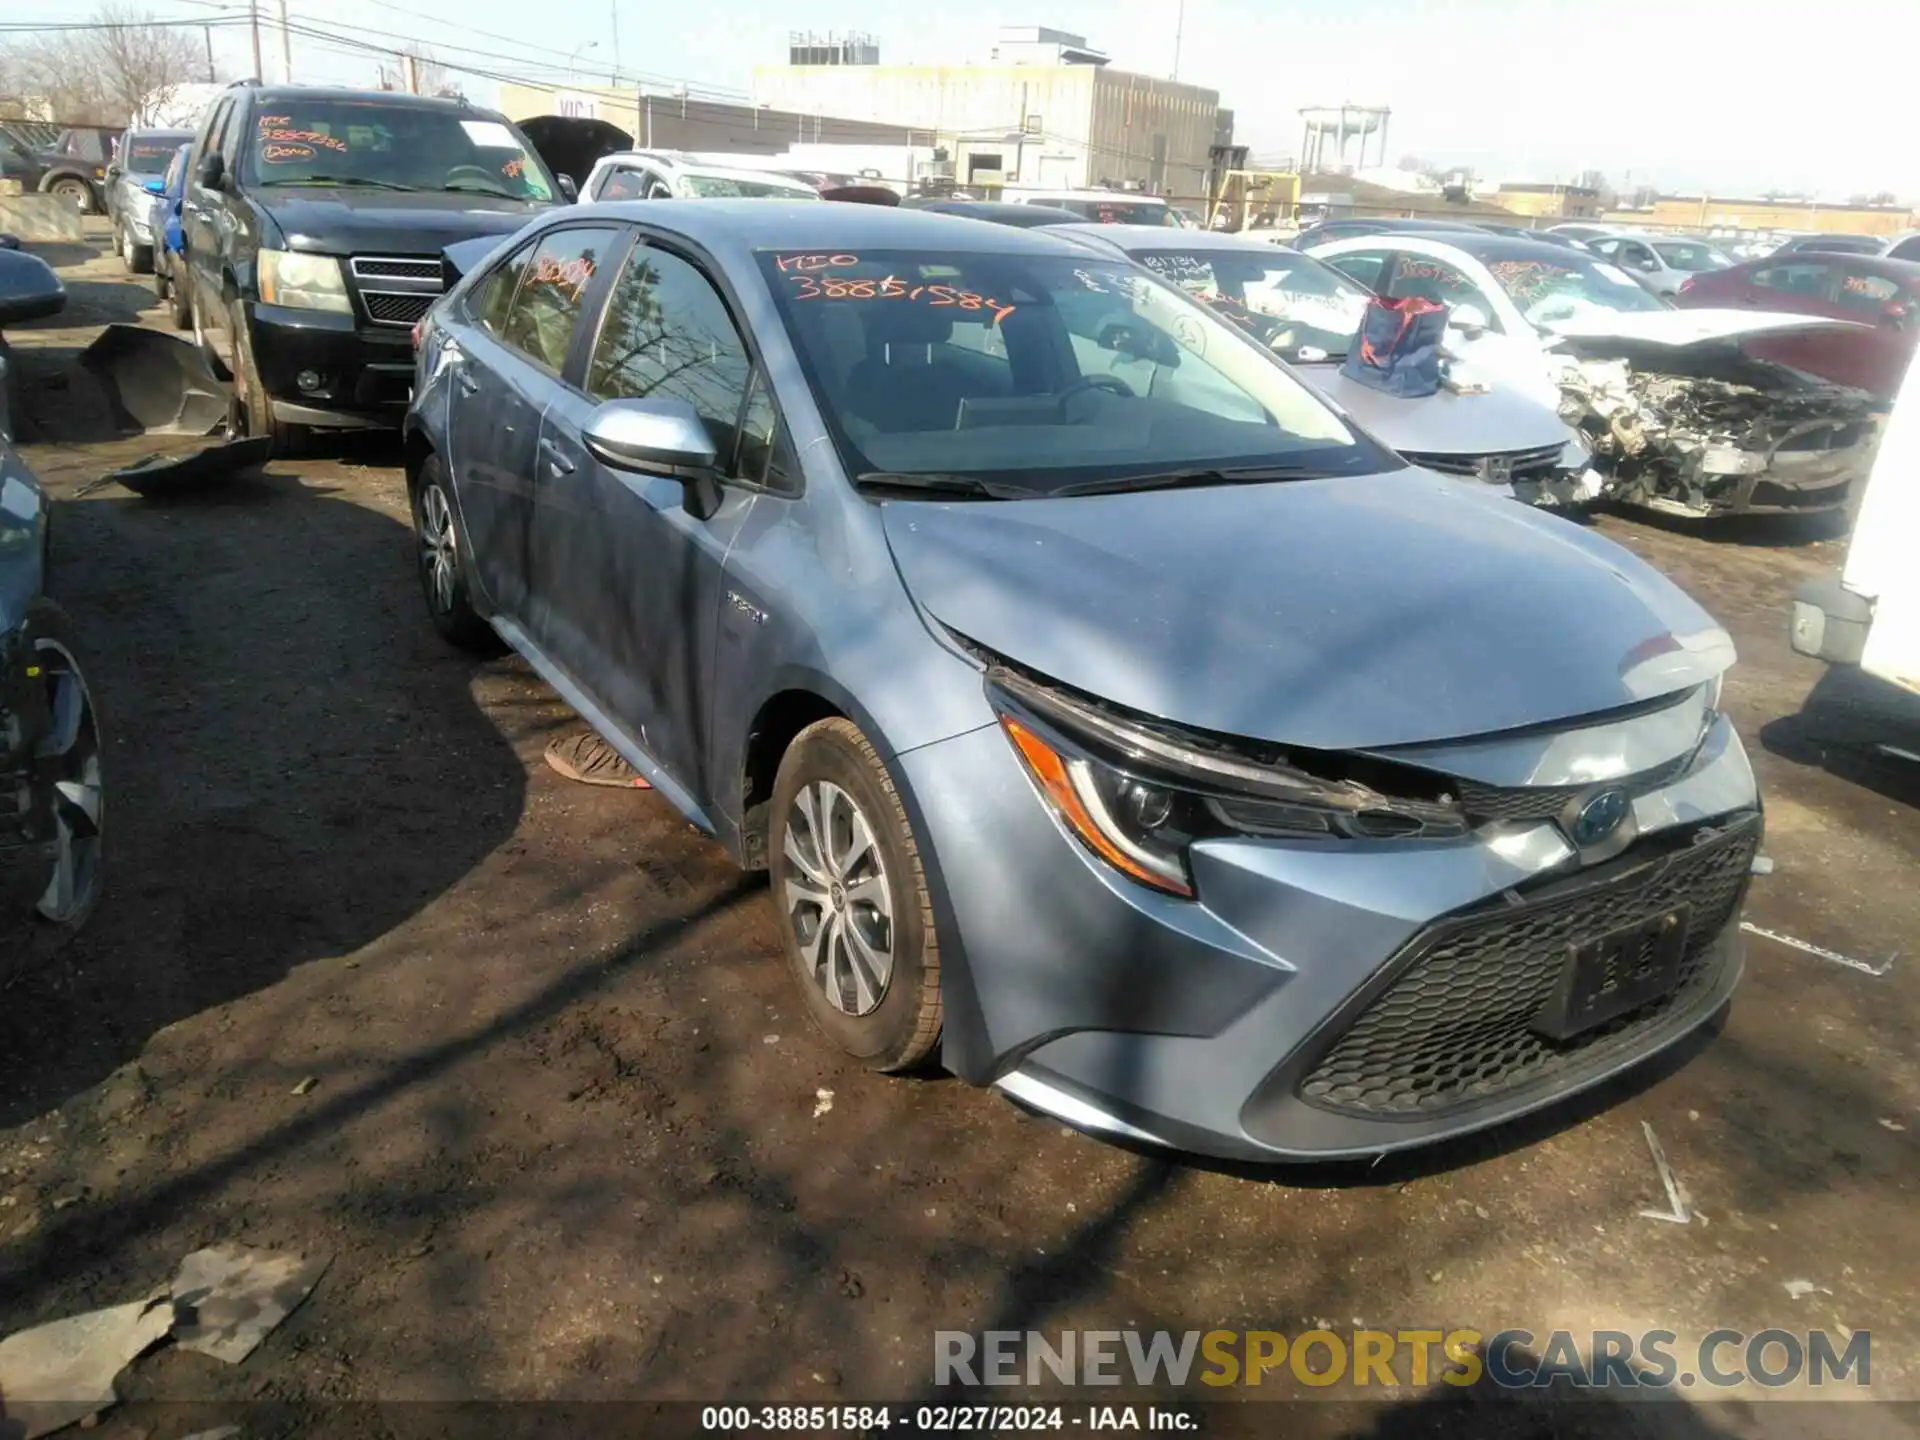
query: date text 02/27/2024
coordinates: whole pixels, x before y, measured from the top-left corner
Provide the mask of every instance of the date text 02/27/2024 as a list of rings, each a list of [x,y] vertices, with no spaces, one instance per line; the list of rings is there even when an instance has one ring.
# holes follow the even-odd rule
[[[1195,1432],[1201,1425],[1192,1411],[1151,1405],[955,1405],[903,1406],[711,1406],[702,1408],[699,1429],[704,1433],[806,1434],[825,1433],[877,1436],[908,1436],[962,1433],[995,1435],[1013,1431],[1062,1432],[1077,1431],[1122,1431]]]

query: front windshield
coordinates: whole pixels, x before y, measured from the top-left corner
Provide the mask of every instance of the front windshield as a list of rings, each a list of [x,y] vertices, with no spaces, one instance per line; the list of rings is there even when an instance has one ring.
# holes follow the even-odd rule
[[[1306,362],[1344,358],[1361,324],[1370,295],[1331,267],[1299,252],[1276,247],[1269,252],[1234,249],[1205,250],[1131,249],[1129,255],[1162,279],[1192,294],[1287,360]]]
[[[179,134],[150,135],[135,135],[126,147],[127,153],[122,159],[123,167],[130,173],[143,176],[163,176],[182,142],[191,140],[191,136]]]
[[[1627,313],[1664,310],[1663,302],[1617,267],[1601,262],[1589,262],[1570,255],[1564,259],[1491,259],[1486,267],[1530,325],[1543,326],[1559,321],[1576,320],[1597,313]]]
[[[989,482],[1001,493],[1037,494],[1193,469],[1267,470],[1316,475],[1371,473],[1396,467],[1395,459],[1354,433],[1320,398],[1207,309],[1121,260],[989,251],[848,251],[831,253],[761,252],[762,271],[849,473]]]
[[[690,198],[771,198],[791,200],[808,200],[820,198],[815,190],[776,181],[714,176],[684,175],[681,184]]]
[[[1068,211],[1085,219],[1104,224],[1120,224],[1176,227],[1179,223],[1166,204],[1100,197],[1088,198],[1048,199],[1037,203]]]
[[[552,201],[556,188],[547,169],[506,123],[470,112],[380,101],[294,98],[276,101],[258,114],[246,153],[254,183],[276,186],[330,185],[413,191],[467,193],[538,202]]]
[[[1702,273],[1730,267],[1734,262],[1728,255],[1711,246],[1695,242],[1656,242],[1653,247],[1666,266],[1674,270],[1692,273]]]

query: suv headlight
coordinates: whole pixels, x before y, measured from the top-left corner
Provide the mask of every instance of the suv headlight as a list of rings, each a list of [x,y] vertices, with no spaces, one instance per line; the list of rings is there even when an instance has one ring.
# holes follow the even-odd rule
[[[266,303],[280,306],[350,314],[352,309],[339,260],[335,257],[269,249],[259,251],[259,286],[261,299]]]
[[[1246,757],[1213,738],[1132,720],[993,663],[986,674],[987,693],[1007,736],[1039,791],[1066,827],[1094,853],[1134,881],[1183,898],[1195,895],[1187,854],[1194,840],[1226,836],[1335,840],[1377,840],[1455,836],[1467,833],[1470,825],[1439,776],[1351,756],[1318,757],[1347,773],[1336,779],[1308,772],[1285,760]],[[1387,794],[1359,777],[1363,774],[1427,792],[1418,798]]]

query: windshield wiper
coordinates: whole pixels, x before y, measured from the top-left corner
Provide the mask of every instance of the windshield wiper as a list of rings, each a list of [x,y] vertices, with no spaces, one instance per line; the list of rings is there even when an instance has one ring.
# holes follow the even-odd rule
[[[1211,467],[1174,470],[1085,482],[1049,491],[1054,496],[1084,495],[1273,481],[1285,481],[1324,478],[1340,472],[1323,468],[1289,465],[1230,468]]]
[[[987,499],[1015,499],[1032,497],[1036,492],[1026,487],[1006,485],[960,474],[935,472],[904,472],[870,471],[856,475],[854,485],[863,492],[898,492],[906,494],[934,494]]]
[[[303,178],[271,179],[259,182],[263,186],[331,186],[372,188],[415,193],[420,187],[383,180],[365,177],[320,176]]]
[[[489,184],[483,185],[473,182],[466,183],[448,183],[435,188],[443,192],[460,193],[475,193],[492,195],[504,198],[516,198],[510,190]]]

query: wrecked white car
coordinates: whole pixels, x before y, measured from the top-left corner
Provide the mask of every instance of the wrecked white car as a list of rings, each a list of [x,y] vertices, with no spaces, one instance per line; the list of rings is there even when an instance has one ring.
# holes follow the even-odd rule
[[[1813,511],[1846,505],[1867,473],[1884,416],[1885,404],[1860,391],[1834,385],[1750,353],[1749,342],[1798,330],[1848,328],[1850,323],[1809,316],[1739,311],[1673,310],[1614,266],[1555,247],[1508,237],[1438,233],[1359,237],[1314,247],[1311,253],[1388,297],[1417,296],[1450,306],[1448,344],[1465,366],[1553,406],[1589,443],[1609,497],[1685,515],[1720,515],[1758,510]]]

